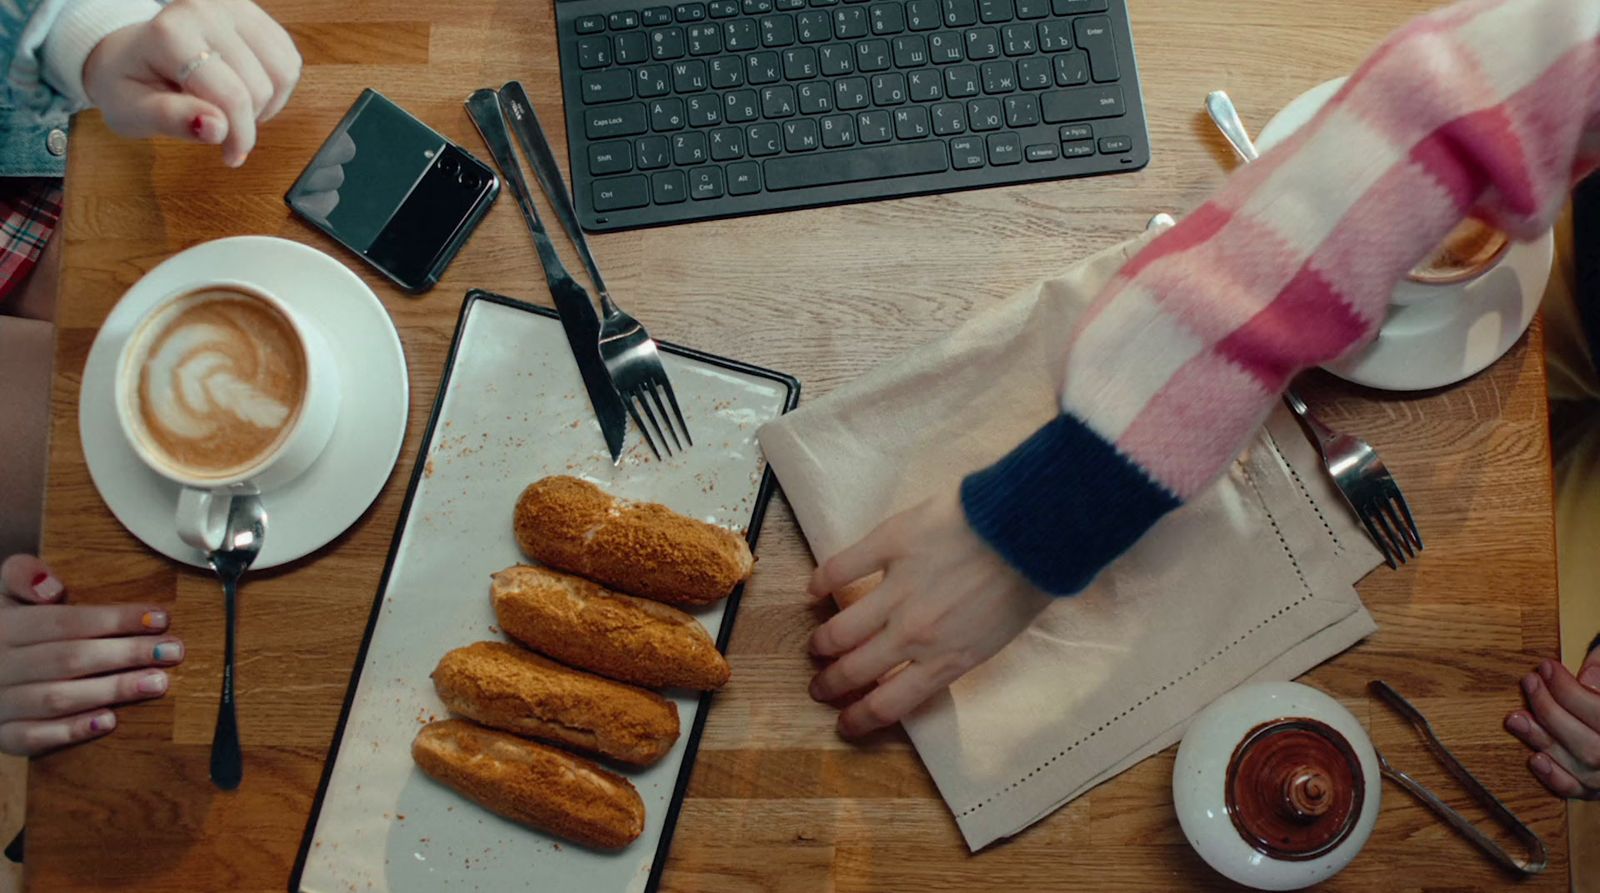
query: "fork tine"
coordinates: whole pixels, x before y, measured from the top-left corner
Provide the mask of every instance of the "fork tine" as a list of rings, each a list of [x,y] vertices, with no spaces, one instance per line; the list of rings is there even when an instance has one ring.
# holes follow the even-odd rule
[[[685,440],[692,446],[693,442],[685,420],[675,396],[674,390],[669,379],[663,376],[662,381],[662,388],[666,394]]]
[[[662,456],[643,421],[637,412],[631,400],[624,398],[624,404],[630,416],[657,460],[661,460]]]
[[[1404,527],[1415,547],[1420,552],[1424,547],[1419,530],[1411,514],[1407,503],[1402,493],[1395,486],[1392,503],[1397,506],[1405,523]]]
[[[1380,503],[1381,516],[1394,537],[1402,548],[1408,559],[1416,556],[1415,550],[1408,533],[1400,522],[1399,516],[1394,506],[1393,497],[1383,499]]]
[[[663,450],[669,458],[673,453],[648,403],[640,391],[636,391],[629,397],[630,401],[636,401],[653,428]]]
[[[1383,505],[1382,500],[1369,504],[1368,511],[1385,538],[1388,549],[1392,552],[1397,562],[1401,564],[1406,563],[1407,557],[1399,537],[1391,528],[1388,520],[1383,511]]]
[[[1374,542],[1379,548],[1388,566],[1392,569],[1397,569],[1398,565],[1388,543],[1375,526],[1369,513],[1362,511],[1357,511],[1358,517]]]
[[[675,447],[681,452],[684,448],[676,430],[673,425],[654,381],[647,381],[644,386],[649,393],[661,415],[662,420],[666,423],[666,430],[671,436]]]

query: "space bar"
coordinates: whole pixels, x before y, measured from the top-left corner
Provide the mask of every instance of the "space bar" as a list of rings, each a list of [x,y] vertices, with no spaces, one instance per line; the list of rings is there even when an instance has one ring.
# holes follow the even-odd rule
[[[766,185],[768,190],[774,191],[941,172],[948,169],[948,153],[943,141],[898,144],[889,146],[774,159],[765,162]]]

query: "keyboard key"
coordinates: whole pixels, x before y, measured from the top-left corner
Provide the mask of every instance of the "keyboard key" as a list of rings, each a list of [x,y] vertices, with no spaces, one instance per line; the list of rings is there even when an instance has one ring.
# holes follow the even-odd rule
[[[763,123],[749,126],[746,131],[748,152],[753,158],[778,154],[781,150],[781,129],[777,123]]]
[[[587,69],[603,67],[612,63],[612,50],[610,38],[604,35],[597,37],[589,37],[578,40],[578,46],[579,64],[581,68]]]
[[[1060,142],[1068,142],[1093,139],[1093,127],[1088,124],[1070,124],[1061,126],[1059,133]]]
[[[995,59],[999,54],[999,38],[997,30],[993,28],[978,28],[965,31],[965,45],[967,58],[973,60]]]
[[[908,28],[912,31],[924,31],[933,30],[941,26],[941,13],[939,0],[910,0],[905,5],[905,17]]]
[[[1119,154],[1131,151],[1132,147],[1132,141],[1130,137],[1124,136],[1111,136],[1101,138],[1098,143],[1099,151],[1103,154]]]
[[[1072,39],[1070,23],[1065,21],[1050,21],[1040,23],[1038,27],[1040,50],[1047,52],[1054,52],[1067,50],[1072,48]]]
[[[1095,155],[1095,143],[1089,140],[1070,142],[1062,142],[1061,153],[1063,158],[1083,157]]]
[[[723,23],[725,49],[731,52],[750,50],[756,48],[759,42],[759,34],[756,21],[745,19]]]
[[[935,134],[942,136],[963,133],[966,129],[965,111],[962,103],[952,102],[936,104],[931,109],[933,129]]]
[[[907,140],[918,139],[928,136],[931,130],[927,109],[921,106],[906,107],[894,110],[894,120],[896,137],[900,140]]]
[[[1005,98],[1004,103],[1008,127],[1017,128],[1028,127],[1038,124],[1040,120],[1038,103],[1035,95],[1019,95]]]
[[[872,92],[874,104],[879,106],[896,105],[907,101],[907,88],[904,76],[900,72],[882,75],[877,75],[872,78]]]
[[[1107,0],[1053,0],[1053,7],[1056,15],[1074,15],[1107,11]]]
[[[1043,18],[1050,14],[1051,9],[1049,0],[1015,0],[1015,7],[1018,19],[1031,20]]]
[[[641,134],[646,131],[645,106],[639,103],[622,104],[597,107],[587,110],[585,120],[585,133],[590,140]]]
[[[637,166],[641,171],[657,169],[666,167],[670,162],[671,147],[667,138],[659,135],[639,138],[635,143],[635,155]]]
[[[742,60],[736,57],[728,56],[722,56],[707,61],[711,85],[715,89],[724,89],[742,85],[744,81],[744,69]]]
[[[1024,153],[1027,161],[1032,162],[1039,162],[1055,160],[1060,154],[1057,145],[1048,143],[1027,146]]]
[[[641,12],[641,21],[646,26],[656,26],[669,24],[673,21],[671,9],[665,6],[648,8]]]
[[[904,13],[903,7],[898,2],[880,2],[873,5],[870,9],[871,30],[874,35],[884,36],[900,33],[905,30]]]
[[[1111,31],[1109,18],[1102,16],[1074,20],[1074,29],[1077,45],[1088,52],[1093,79],[1097,82],[1114,81],[1120,76]]]
[[[581,91],[585,103],[613,102],[632,98],[632,77],[626,70],[614,69],[609,71],[583,74],[581,82]]]
[[[1018,163],[1021,159],[1021,141],[1019,135],[1012,133],[992,134],[987,137],[987,146],[990,165],[1009,165]]]
[[[785,149],[789,152],[805,152],[817,149],[821,143],[816,119],[808,118],[802,118],[796,120],[784,122],[783,127]]]
[[[797,15],[795,20],[796,36],[801,43],[817,43],[832,39],[832,28],[830,15],[824,11],[809,11]]]
[[[743,129],[736,127],[725,127],[711,131],[709,135],[710,148],[712,159],[716,161],[725,161],[743,158],[745,154],[745,134]]]
[[[890,51],[889,44],[880,38],[856,43],[856,57],[857,67],[860,71],[867,72],[883,71],[890,67]]]
[[[575,25],[577,34],[590,34],[605,30],[606,24],[604,17],[596,15],[587,15],[576,18]]]
[[[674,91],[678,93],[686,93],[697,92],[707,89],[709,82],[705,64],[700,59],[674,63],[672,70]]]
[[[941,142],[919,142],[905,144],[828,153],[814,157],[773,159],[765,163],[767,189],[774,191],[942,172],[950,168],[946,146]]]
[[[785,78],[789,80],[802,80],[814,78],[818,75],[818,61],[815,49],[810,47],[798,47],[785,50],[782,55]]]
[[[798,85],[796,88],[801,114],[816,114],[830,112],[834,110],[832,86],[825,82],[816,82]]]
[[[977,66],[967,65],[950,67],[944,71],[946,91],[947,95],[953,98],[959,98],[973,96],[979,92],[979,74]]]
[[[926,39],[919,35],[905,35],[893,38],[892,49],[895,66],[900,68],[919,67],[927,64],[929,60]]]
[[[780,64],[778,54],[771,52],[760,52],[751,54],[746,57],[747,79],[750,84],[755,85],[774,83],[780,80]]]
[[[1054,56],[1055,81],[1058,86],[1076,86],[1088,83],[1089,79],[1088,57],[1084,51],[1074,51]]]
[[[742,5],[742,11],[747,15],[759,15],[772,12],[774,8],[774,4],[773,0],[743,0]]]
[[[633,168],[632,160],[633,146],[629,140],[617,140],[589,144],[588,149],[589,170],[591,174],[598,175],[626,172]]]
[[[716,167],[702,167],[689,171],[690,195],[692,199],[699,200],[719,198],[724,195],[723,173],[721,169]]]
[[[918,102],[926,102],[942,99],[944,95],[942,77],[938,71],[926,70],[907,72],[908,89],[911,100]]]
[[[856,144],[855,119],[850,115],[839,114],[827,116],[820,119],[820,126],[823,144],[824,148],[837,148],[850,146]]]
[[[943,0],[944,12],[944,23],[947,27],[958,28],[970,26],[977,23],[977,13],[976,0]]]
[[[654,204],[672,204],[679,203],[685,200],[687,191],[687,183],[685,174],[680,171],[665,171],[656,173],[651,176]]]
[[[1037,32],[1034,25],[1026,23],[1006,25],[1002,30],[1003,49],[1007,56],[1030,55],[1037,51]]]
[[[852,39],[866,36],[870,32],[866,10],[861,8],[845,7],[833,11],[834,35],[839,39]]]
[[[1008,61],[995,61],[982,64],[982,73],[985,93],[994,94],[1007,93],[1013,91],[1016,87],[1016,78],[1015,69],[1012,63]]]
[[[674,27],[655,30],[650,33],[652,52],[652,58],[658,61],[670,60],[682,57],[686,51],[685,37],[683,29]]]
[[[962,36],[956,32],[942,32],[928,36],[931,59],[936,64],[942,64],[962,61],[964,57],[962,49]]]
[[[709,150],[706,135],[702,132],[692,131],[672,136],[673,156],[674,164],[681,166],[697,164],[707,161],[709,157]]]
[[[838,5],[839,0],[810,0],[810,6],[815,7],[825,7]]]
[[[952,166],[958,170],[964,170],[982,167],[985,163],[986,148],[983,139],[974,137],[965,137],[952,140],[949,142],[952,159]]]
[[[1048,92],[1042,95],[1043,118],[1046,123],[1058,123],[1120,116],[1126,112],[1121,86],[1087,87],[1070,90]]]
[[[967,102],[967,114],[972,130],[979,132],[997,130],[1003,125],[1003,109],[1000,100],[986,98]]]
[[[707,15],[706,7],[700,3],[684,3],[676,6],[675,11],[676,22],[685,23],[697,22],[705,19]]]
[[[877,143],[888,142],[892,136],[892,119],[890,113],[884,109],[860,113],[856,116],[857,132],[862,143]]]
[[[763,117],[770,118],[780,118],[792,116],[797,113],[797,101],[793,87],[788,85],[764,88],[761,92]]]
[[[835,44],[818,48],[820,61],[821,73],[826,76],[835,76],[852,73],[855,69],[852,46],[841,44]]]
[[[623,30],[636,28],[640,25],[638,12],[630,11],[610,13],[609,20],[609,27],[613,30]]]
[[[630,176],[595,181],[591,186],[596,211],[609,211],[643,207],[649,204],[649,186],[645,176]]]
[[[631,65],[643,62],[648,60],[650,51],[647,36],[641,32],[634,31],[619,34],[614,37],[614,61],[618,64]]]
[[[688,120],[688,124],[692,127],[702,127],[718,125],[722,123],[720,97],[709,95],[689,97],[686,101]]]
[[[720,19],[732,17],[739,14],[740,8],[738,0],[713,0],[708,6],[709,16],[714,19]]]
[[[723,95],[724,119],[731,123],[742,123],[755,120],[759,115],[758,97],[754,90],[737,90]]]
[[[749,195],[760,191],[760,164],[753,162],[743,162],[727,166],[726,175],[728,194],[734,196]]]
[[[675,98],[654,100],[649,106],[652,131],[665,132],[680,129],[685,125],[685,114],[683,101]]]
[[[863,108],[869,104],[867,79],[860,77],[842,79],[834,83],[835,99],[835,106],[842,110],[851,110]]]
[[[795,42],[794,22],[791,16],[783,14],[764,17],[760,21],[760,26],[763,46],[771,48],[787,46]]]
[[[986,24],[993,24],[1011,21],[1014,17],[1014,10],[1011,0],[979,0],[980,21]]]
[[[722,29],[716,24],[707,23],[689,27],[686,31],[689,54],[695,56],[711,55],[722,52]]]
[[[805,0],[775,0],[775,8],[781,11],[797,11],[805,8],[806,4]]]
[[[1030,58],[1017,61],[1017,81],[1022,90],[1032,90],[1050,87],[1053,82],[1051,59],[1047,58]]]

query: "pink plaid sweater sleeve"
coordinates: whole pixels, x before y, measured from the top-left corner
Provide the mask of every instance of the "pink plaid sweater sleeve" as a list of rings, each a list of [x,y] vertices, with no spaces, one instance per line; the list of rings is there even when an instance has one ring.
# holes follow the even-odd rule
[[[1394,285],[1466,215],[1475,214],[1521,239],[1533,238],[1552,224],[1574,180],[1600,162],[1600,0],[1470,0],[1421,18],[1387,40],[1313,121],[1255,164],[1239,169],[1214,197],[1132,259],[1088,310],[1068,350],[1060,416],[999,463],[964,480],[962,499],[973,527],[1016,567],[1049,592],[1076,592],[1165,513],[1208,486],[1235,458],[1295,373],[1343,355],[1374,335]]]

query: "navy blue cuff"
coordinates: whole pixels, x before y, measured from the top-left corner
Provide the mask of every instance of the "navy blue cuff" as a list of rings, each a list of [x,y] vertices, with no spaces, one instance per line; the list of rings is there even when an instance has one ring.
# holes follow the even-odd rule
[[[1059,595],[1075,594],[1087,586],[1100,570],[1123,553],[1158,520],[1180,504],[1178,499],[1076,418],[1063,413],[993,465],[970,475],[961,484],[961,497],[967,519],[976,532],[1009,563],[1043,591]]]

